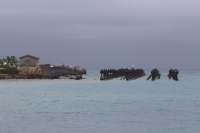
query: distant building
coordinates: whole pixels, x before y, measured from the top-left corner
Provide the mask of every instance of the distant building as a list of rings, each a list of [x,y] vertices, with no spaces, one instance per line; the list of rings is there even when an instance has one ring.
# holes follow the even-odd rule
[[[31,55],[28,54],[20,57],[18,58],[20,58],[20,62],[19,66],[21,67],[25,66],[30,67],[39,67],[39,59],[41,58]]]

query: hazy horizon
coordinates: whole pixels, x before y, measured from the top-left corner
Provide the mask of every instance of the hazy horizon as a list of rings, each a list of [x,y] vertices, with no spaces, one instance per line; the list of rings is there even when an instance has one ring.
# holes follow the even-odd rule
[[[181,69],[200,69],[200,64],[199,60],[200,54],[199,50],[200,48],[200,7],[199,9],[200,1],[192,0],[178,0],[174,1],[170,0],[166,1],[152,0],[147,1],[141,0],[126,0],[122,1],[118,0],[113,0],[107,1],[103,0],[99,1],[85,0],[84,1],[78,0],[73,1],[65,0],[56,1],[52,0],[35,1],[27,0],[20,0],[16,1],[12,0],[1,0],[0,5],[0,15],[1,19],[0,24],[0,58],[13,55],[19,57],[28,54],[40,57],[40,64],[56,64],[75,65],[87,68],[131,68],[132,63],[136,68],[153,69],[151,68],[166,69],[174,68]]]

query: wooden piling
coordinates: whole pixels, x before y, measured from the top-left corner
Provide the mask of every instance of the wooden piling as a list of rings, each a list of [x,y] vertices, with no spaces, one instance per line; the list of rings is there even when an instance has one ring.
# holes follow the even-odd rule
[[[122,69],[115,70],[117,69],[108,69],[100,70],[101,76],[100,75],[100,80],[108,80],[121,77],[120,81],[121,80],[124,79],[129,80],[133,80],[141,77],[145,75],[147,74],[145,74],[143,69],[130,69],[130,70],[126,68],[127,69],[120,68]]]

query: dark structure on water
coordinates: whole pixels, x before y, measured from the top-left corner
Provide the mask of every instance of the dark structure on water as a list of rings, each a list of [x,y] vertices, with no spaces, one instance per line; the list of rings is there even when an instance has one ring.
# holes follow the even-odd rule
[[[118,78],[121,77],[121,79],[132,80],[134,80],[143,76],[145,75],[147,74],[145,74],[143,69],[129,69],[127,68],[125,69],[122,68],[117,70],[115,69],[108,69],[100,70],[101,75],[100,80],[109,80],[114,78]]]
[[[171,69],[170,68],[169,73],[167,76],[168,76],[170,80],[172,78],[174,80],[178,81],[178,76],[179,70],[177,69]]]
[[[152,68],[151,74],[147,79],[148,81],[151,77],[152,79],[153,82],[155,79],[160,79],[161,74],[159,72],[157,69],[157,68],[153,69]]]

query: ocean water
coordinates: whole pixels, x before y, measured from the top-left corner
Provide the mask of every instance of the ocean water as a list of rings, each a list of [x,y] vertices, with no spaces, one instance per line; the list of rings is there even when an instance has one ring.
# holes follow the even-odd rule
[[[146,80],[150,73],[150,71],[144,71],[147,75],[139,79],[129,81],[117,79],[106,81],[99,81],[100,75],[99,70],[88,70],[88,74],[83,76],[87,79],[77,81],[68,79],[50,80],[0,80],[0,132],[3,133],[123,133],[193,133],[200,133],[200,127],[200,70],[180,70],[178,77],[180,81],[169,80],[167,76],[168,72],[165,70],[161,71],[161,79],[154,81]]]

